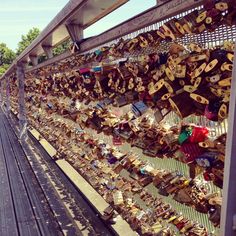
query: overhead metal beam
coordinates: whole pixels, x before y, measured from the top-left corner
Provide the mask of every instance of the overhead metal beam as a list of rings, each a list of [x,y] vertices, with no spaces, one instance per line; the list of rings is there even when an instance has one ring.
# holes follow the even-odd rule
[[[202,5],[204,2],[204,0],[173,0],[167,2],[160,6],[156,6],[126,21],[111,29],[106,31],[98,36],[91,39],[81,44],[81,52],[86,51],[103,44],[138,30],[150,25],[161,21],[168,18],[175,16],[180,13],[198,6]]]
[[[83,37],[83,29],[79,24],[75,24],[71,23],[70,24],[66,24],[66,27],[72,41],[75,42],[81,40]]]
[[[108,14],[128,1],[129,0],[104,0],[100,1],[96,0],[70,0],[68,3],[56,16],[41,33],[17,58],[14,63],[15,64],[20,61],[28,61],[30,54],[39,56],[43,54],[44,50],[41,45],[48,45],[53,47],[57,45],[67,39],[68,39],[69,35],[68,30],[67,32],[66,24],[75,24],[79,25],[84,29],[86,28]],[[12,69],[12,65],[7,72],[7,73]]]
[[[30,61],[32,62],[33,66],[39,65],[38,64],[38,56],[36,55],[29,55]]]
[[[46,55],[48,59],[53,58],[53,47],[48,45],[42,45],[42,47],[44,51],[44,52]]]
[[[174,0],[166,2],[160,6],[156,6],[128,20],[112,28],[97,36],[91,37],[93,38],[88,39],[80,44],[80,52],[82,53],[91,49],[99,46],[128,34],[134,32],[147,26],[153,23],[156,23],[187,10],[192,9],[201,5],[204,3],[204,0]],[[47,66],[61,60],[67,59],[71,55],[69,52],[65,52],[65,53],[44,62],[35,67],[30,68],[26,71],[32,71],[35,69],[39,69],[40,67]]]
[[[159,5],[157,6],[164,4],[166,2],[171,1],[169,0],[156,0],[156,5]]]
[[[101,1],[93,0],[70,0],[69,2],[56,16],[41,33],[31,44],[30,46],[25,49],[17,59],[18,61],[26,57],[31,53],[37,55],[43,52],[41,47],[41,43],[52,46],[54,46],[66,39],[69,35],[66,28],[66,24],[79,24],[83,29],[89,26],[94,23],[95,19],[98,20],[106,15],[123,4],[127,2],[127,0],[105,0]]]

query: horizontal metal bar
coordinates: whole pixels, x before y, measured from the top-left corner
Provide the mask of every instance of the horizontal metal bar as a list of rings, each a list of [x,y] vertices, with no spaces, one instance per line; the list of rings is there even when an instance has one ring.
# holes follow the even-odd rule
[[[81,52],[83,52],[118,38],[145,27],[154,23],[161,21],[165,19],[176,15],[182,12],[193,8],[202,5],[204,1],[202,0],[172,0],[163,5],[152,8],[149,10],[132,18],[117,26],[103,33],[98,36],[91,39],[81,44]]]
[[[36,39],[32,43],[17,59],[18,62],[20,60],[29,54],[35,47],[40,46],[42,42],[60,26],[64,24],[68,21],[76,21],[78,16],[76,15],[78,11],[84,10],[83,11],[84,15],[89,14],[88,12],[93,5],[94,7],[98,8],[99,5],[94,1],[90,0],[70,0],[67,4],[57,15],[48,25]],[[103,17],[123,4],[127,2],[127,0],[116,0],[114,2],[111,6],[107,6],[102,13],[96,13],[100,15],[93,15],[91,20],[87,23],[80,26],[83,28],[86,28],[97,21]],[[89,9],[89,4],[91,5]],[[67,35],[65,35],[66,39]]]
[[[99,35],[87,40],[81,44],[81,53],[82,53],[103,44],[128,34],[165,19],[176,15],[182,12],[199,6],[203,4],[204,0],[173,0],[167,2],[160,6],[156,6],[122,23]],[[29,72],[44,66],[47,66],[61,60],[68,58],[68,57],[72,55],[68,52],[66,52],[57,57],[48,60],[38,65],[27,70]]]
[[[34,70],[38,69],[42,67],[50,65],[56,62],[64,60],[72,55],[70,51],[66,51],[66,52],[56,56],[45,61],[41,63],[36,66],[31,67],[27,69],[26,68],[26,72],[30,72]]]
[[[22,52],[17,59],[17,61],[21,60],[23,58],[28,54],[38,45],[40,45],[43,40],[51,33],[75,11],[81,6],[81,4],[85,3],[88,0],[71,0],[56,16],[46,27],[38,37],[32,42],[30,46],[25,49],[26,50]]]
[[[37,56],[42,55],[43,51],[42,45],[55,46],[64,41],[70,35],[66,29],[65,24],[71,22],[75,23],[80,22],[82,28],[84,29],[88,27],[100,19],[116,9],[128,1],[129,0],[108,0],[100,2],[96,0],[70,0],[66,5],[47,26],[35,40],[17,57],[15,61],[10,67],[7,71],[2,77],[11,72],[16,63],[23,60],[28,61],[30,53]],[[96,10],[96,11],[91,14],[91,9]]]

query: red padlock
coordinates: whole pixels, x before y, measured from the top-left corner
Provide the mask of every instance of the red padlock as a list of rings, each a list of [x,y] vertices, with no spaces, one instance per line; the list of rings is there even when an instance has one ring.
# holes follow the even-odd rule
[[[205,127],[201,127],[195,126],[192,131],[192,133],[189,139],[190,142],[193,143],[197,143],[205,141],[209,132],[207,128]]]

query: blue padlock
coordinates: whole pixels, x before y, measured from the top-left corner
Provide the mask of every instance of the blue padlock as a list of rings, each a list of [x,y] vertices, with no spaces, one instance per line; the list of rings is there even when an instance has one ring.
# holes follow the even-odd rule
[[[101,72],[102,71],[102,67],[98,66],[97,67],[93,67],[92,70],[94,72]]]
[[[138,117],[145,113],[146,112],[148,108],[146,104],[142,101],[140,101],[134,104],[132,104],[132,108],[131,108],[133,113],[134,113],[136,117]]]

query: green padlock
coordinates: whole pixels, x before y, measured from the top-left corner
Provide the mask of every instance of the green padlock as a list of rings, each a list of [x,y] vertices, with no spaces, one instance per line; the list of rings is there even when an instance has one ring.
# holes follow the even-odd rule
[[[190,127],[185,127],[179,135],[178,140],[179,144],[181,144],[185,142],[190,137],[192,133],[192,128]]]

